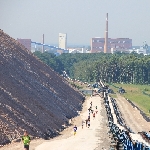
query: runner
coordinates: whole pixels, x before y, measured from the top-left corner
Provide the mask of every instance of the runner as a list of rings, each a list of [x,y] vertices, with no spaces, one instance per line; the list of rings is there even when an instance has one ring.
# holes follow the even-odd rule
[[[88,120],[87,125],[88,123],[88,129],[90,126],[90,120]]]
[[[22,141],[24,145],[24,150],[29,150],[29,146],[31,139],[30,141],[30,137],[27,132],[26,130],[24,133],[24,136],[22,137]]]
[[[87,126],[88,119],[85,120],[86,124],[86,128]]]
[[[96,108],[97,110],[97,105]]]
[[[88,109],[88,110],[90,114],[91,108]]]
[[[92,100],[90,104],[91,104],[92,107]]]
[[[74,135],[76,135],[76,133],[77,129],[76,124],[73,129],[74,129]]]
[[[82,128],[83,130],[84,121],[82,119]]]
[[[93,113],[93,120],[95,117],[95,113]]]

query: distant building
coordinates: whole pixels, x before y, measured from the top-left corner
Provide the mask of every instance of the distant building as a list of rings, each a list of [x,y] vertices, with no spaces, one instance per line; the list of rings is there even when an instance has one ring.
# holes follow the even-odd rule
[[[129,53],[131,52],[129,51],[133,49],[120,49],[111,48],[111,52],[112,54],[120,52],[121,53]]]
[[[79,47],[75,47],[77,48],[68,48],[70,54],[71,53],[88,53],[85,47],[84,48],[80,47],[82,48]]]
[[[21,44],[25,46],[25,48],[26,48],[31,51],[31,39],[18,39],[17,37],[17,41]]]
[[[59,50],[58,48],[57,53],[61,54],[65,52],[63,50]]]
[[[135,49],[130,50],[129,49],[130,53],[133,52],[135,52],[139,54],[147,55],[146,51],[147,50],[142,47],[139,48],[141,49]]]
[[[61,33],[59,33],[59,48],[63,49],[67,49],[67,34]]]
[[[82,53],[86,53],[86,48],[82,48]]]
[[[133,48],[132,47],[132,39],[126,38],[115,38],[117,39],[108,38],[108,51],[112,52],[111,51],[111,49],[114,48],[115,50],[119,49],[117,50],[121,50],[123,51],[129,49]],[[95,37],[96,38],[92,38],[91,41],[91,53],[95,53],[104,52],[104,50],[105,38]]]
[[[69,48],[68,51],[69,49],[69,53],[82,53],[80,51],[75,48]]]

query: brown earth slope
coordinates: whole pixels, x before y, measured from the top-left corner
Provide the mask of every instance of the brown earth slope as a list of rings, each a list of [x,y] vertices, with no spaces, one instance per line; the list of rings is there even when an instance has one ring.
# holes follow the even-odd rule
[[[41,137],[45,138],[54,136],[62,129],[64,124],[68,124],[68,120],[74,116],[78,115],[77,111],[81,109],[84,98],[81,94],[69,86],[67,82],[55,72],[51,68],[44,64],[23,46],[15,40],[1,30],[0,31],[0,145],[5,144],[9,142],[14,139],[18,138],[22,134],[24,129],[29,131],[28,132],[33,136]]]

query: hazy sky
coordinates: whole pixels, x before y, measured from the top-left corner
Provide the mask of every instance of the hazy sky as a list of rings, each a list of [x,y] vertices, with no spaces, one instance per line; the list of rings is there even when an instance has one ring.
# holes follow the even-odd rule
[[[67,33],[68,40],[68,44],[77,44],[90,45],[90,41],[92,37],[104,37],[106,12],[108,12],[109,16],[109,37],[112,38],[129,38],[133,39],[133,45],[142,45],[145,39],[150,46],[150,0],[0,0],[0,29],[14,38],[29,38],[33,41],[42,42],[42,34],[45,33],[45,43],[51,44],[54,43],[58,44],[58,36],[59,32],[63,33]]]

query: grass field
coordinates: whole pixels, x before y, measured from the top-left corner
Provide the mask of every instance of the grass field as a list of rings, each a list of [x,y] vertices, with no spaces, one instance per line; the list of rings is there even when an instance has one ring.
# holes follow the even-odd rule
[[[143,110],[146,115],[150,116],[149,109],[150,111],[150,86],[148,85],[141,85],[125,84],[113,84],[111,85],[110,83],[109,87],[112,89],[113,89],[114,92],[117,93],[118,89],[118,87],[123,87],[121,88],[125,89],[126,93],[122,94],[125,98],[127,98],[133,102],[142,110]],[[115,99],[116,95],[115,97],[116,94],[111,94],[113,98],[114,97]],[[143,92],[144,90],[144,94]]]

